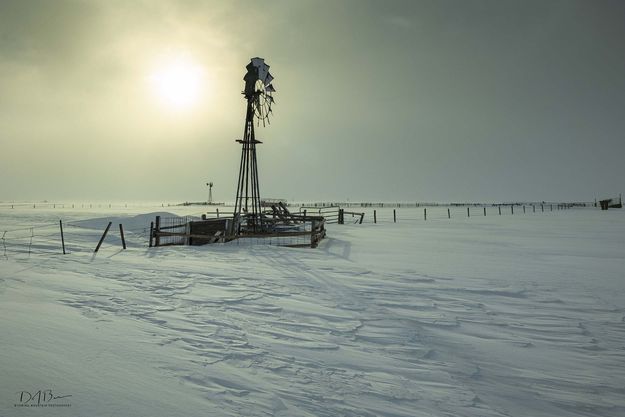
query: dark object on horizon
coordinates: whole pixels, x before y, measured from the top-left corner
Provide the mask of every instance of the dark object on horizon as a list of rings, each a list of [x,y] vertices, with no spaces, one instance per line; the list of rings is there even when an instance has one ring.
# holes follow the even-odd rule
[[[177,205],[188,206],[195,205],[204,206],[208,205],[213,206],[222,206],[226,204],[223,202],[215,202],[209,203],[205,201],[201,202],[186,202],[177,204]]]
[[[622,197],[620,193],[617,202],[617,199],[608,199],[602,200],[599,202],[601,207],[601,210],[608,210],[608,208],[622,208]]]

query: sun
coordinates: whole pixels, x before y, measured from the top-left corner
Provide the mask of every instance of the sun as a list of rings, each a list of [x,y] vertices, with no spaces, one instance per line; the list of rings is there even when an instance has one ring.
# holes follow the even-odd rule
[[[202,67],[197,64],[187,57],[178,57],[160,65],[151,74],[148,78],[151,88],[158,99],[172,109],[178,111],[187,110],[192,108],[197,105],[201,98],[205,87],[205,75]]]

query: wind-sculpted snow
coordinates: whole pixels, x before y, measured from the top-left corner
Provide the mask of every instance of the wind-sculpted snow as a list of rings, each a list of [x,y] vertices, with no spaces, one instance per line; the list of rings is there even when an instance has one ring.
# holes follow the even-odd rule
[[[625,306],[623,217],[620,212],[574,211],[541,217],[475,219],[447,222],[331,226],[327,238],[316,250],[230,244],[195,247],[144,248],[138,243],[125,253],[108,245],[95,257],[85,251],[62,256],[4,260],[0,271],[1,368],[7,371],[0,384],[0,415],[40,415],[41,410],[14,409],[14,391],[47,385],[72,393],[71,409],[49,409],[53,415],[107,415],[344,416],[622,416],[625,412]]]

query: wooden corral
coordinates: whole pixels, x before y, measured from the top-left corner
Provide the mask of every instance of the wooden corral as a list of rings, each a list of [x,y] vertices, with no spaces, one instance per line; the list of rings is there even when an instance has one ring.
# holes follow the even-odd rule
[[[295,221],[288,225],[278,222],[273,222],[271,219],[267,221],[267,228],[261,232],[242,232],[235,238],[244,239],[265,239],[268,241],[284,241],[276,244],[280,246],[297,247],[308,247],[315,248],[326,235],[325,220],[323,217],[311,216],[300,216]]]
[[[246,228],[246,218],[226,217],[198,220],[191,220],[184,218],[163,218],[157,216],[151,228],[150,239],[150,246],[187,245],[200,245],[227,242],[236,239],[267,239],[267,242],[281,242],[272,244],[294,247],[316,247],[326,235],[325,225],[327,221],[321,216],[311,216],[300,214],[292,214],[284,207],[276,206],[275,210],[266,214],[262,221],[263,229],[257,229]]]
[[[190,235],[188,239],[188,245],[201,245],[213,243],[224,240],[231,220],[226,218],[221,218],[217,219],[211,219],[189,222],[189,231]]]
[[[150,247],[155,246],[188,245],[200,245],[227,240],[227,231],[232,220],[227,218],[200,220],[191,220],[186,217],[166,217],[156,216],[155,222],[152,223],[150,235]]]

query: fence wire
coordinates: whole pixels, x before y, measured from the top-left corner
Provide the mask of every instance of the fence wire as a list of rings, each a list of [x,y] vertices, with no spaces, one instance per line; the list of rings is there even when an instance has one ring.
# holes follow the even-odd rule
[[[369,206],[362,209],[349,209],[344,211],[344,224],[348,225],[360,222],[360,212],[364,213],[363,224],[383,223],[414,224],[426,221],[435,221],[474,220],[485,217],[533,216],[564,211],[577,206],[560,204],[533,204],[531,205],[489,205],[413,207],[404,207],[398,208]],[[36,254],[62,254],[61,232],[58,222],[34,224],[30,226],[20,224],[14,227],[0,228],[0,259],[8,260],[12,256],[30,256]],[[103,233],[103,229],[96,229],[82,225],[77,221],[63,222],[63,228],[66,252],[93,252]],[[237,239],[231,244],[242,245],[266,245],[289,246],[303,245],[310,242],[310,236],[269,236],[264,238],[245,238]],[[124,228],[126,242],[129,247],[147,247],[150,240],[150,229],[148,224],[143,227]],[[314,207],[307,206],[298,210],[301,215],[305,209],[307,215],[324,215],[328,217],[325,223],[333,223],[333,214],[339,210],[336,206]],[[161,229],[171,227],[173,231],[184,227],[189,221],[198,220],[196,216],[187,216],[162,218]],[[121,237],[117,228],[111,228],[104,241],[105,245],[121,247]],[[179,241],[182,237],[161,237],[161,244],[184,243]]]
[[[11,257],[29,257],[35,254],[63,254],[63,246],[59,222],[45,224],[40,224],[30,227],[8,228],[4,230],[0,229],[0,258],[7,260]],[[63,224],[63,235],[66,253],[79,252],[93,252],[104,231],[69,222]],[[149,227],[124,230],[127,245],[146,247],[149,240]],[[104,242],[108,245],[118,247],[122,246],[121,234],[112,227],[107,234]]]

